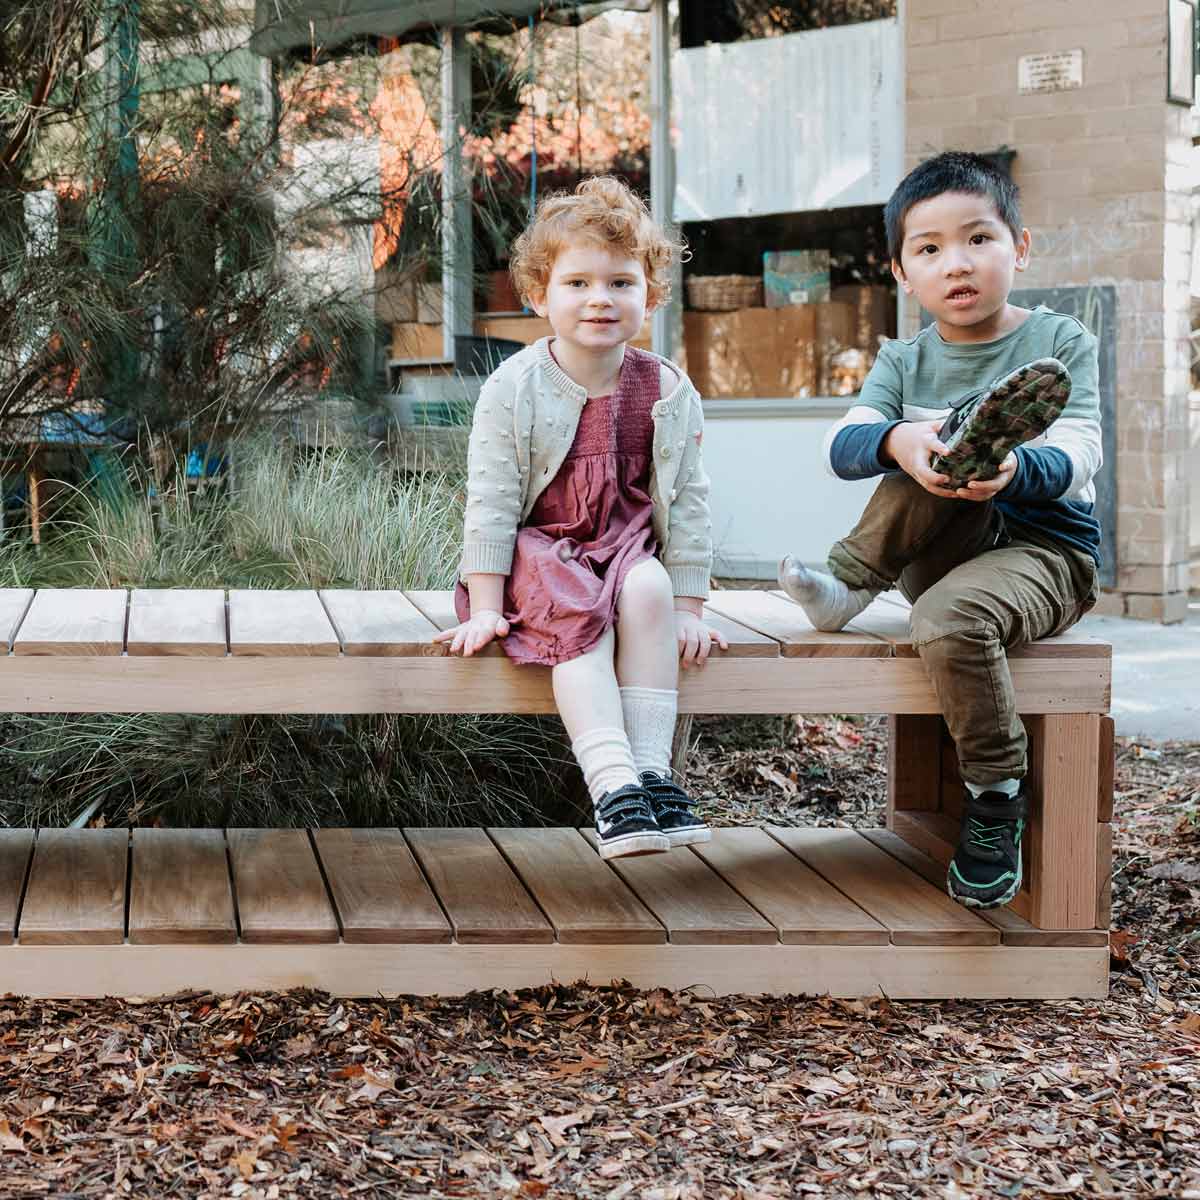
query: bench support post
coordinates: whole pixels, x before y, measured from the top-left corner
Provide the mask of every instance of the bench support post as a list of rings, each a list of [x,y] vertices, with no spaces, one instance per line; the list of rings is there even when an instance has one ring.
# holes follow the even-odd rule
[[[1030,824],[1025,839],[1025,885],[1011,904],[1012,910],[1039,928],[1061,930],[1107,928],[1110,912],[1113,739],[1111,719],[1092,712],[1025,716],[1029,740],[1028,790],[1031,800]],[[889,717],[888,796],[887,826],[915,846],[945,864],[952,857],[961,817],[961,790],[953,749],[940,716],[905,715]]]

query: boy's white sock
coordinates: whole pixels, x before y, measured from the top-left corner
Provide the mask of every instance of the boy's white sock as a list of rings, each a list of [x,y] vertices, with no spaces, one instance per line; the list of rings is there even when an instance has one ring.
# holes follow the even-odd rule
[[[977,798],[985,792],[998,792],[1010,798],[1015,797],[1019,792],[1021,783],[1020,779],[1008,779],[984,785],[977,785],[966,781],[965,785],[973,797]]]
[[[879,592],[873,589],[853,589],[833,575],[806,567],[788,556],[780,564],[778,580],[786,594],[803,608],[807,617],[817,630],[836,633],[868,606]]]
[[[624,722],[637,772],[652,771],[663,777],[670,778],[671,752],[678,707],[678,691],[634,686],[621,686],[620,691]]]
[[[572,741],[571,748],[582,770],[588,790],[594,804],[598,804],[603,795],[626,785],[639,783],[629,740],[624,730],[617,728],[600,728],[585,732]]]

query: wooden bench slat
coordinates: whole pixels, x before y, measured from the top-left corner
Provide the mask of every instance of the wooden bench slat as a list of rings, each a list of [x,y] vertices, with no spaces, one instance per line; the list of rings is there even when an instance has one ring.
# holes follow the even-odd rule
[[[1108,932],[1102,929],[1088,930],[1046,930],[1035,927],[1007,907],[977,912],[979,917],[1000,931],[1001,940],[1005,945],[1026,946],[1103,946],[1108,944]],[[945,885],[946,867],[920,851],[890,830],[874,829],[861,831],[863,836],[908,868],[938,888]]]
[[[230,652],[235,655],[270,656],[336,656],[341,651],[337,636],[316,591],[231,589],[229,595],[229,630]]]
[[[492,828],[488,832],[554,926],[559,943],[662,943],[667,939],[663,927],[573,828],[543,829]]]
[[[79,589],[41,589],[35,596],[13,642],[13,653],[20,655],[118,656],[123,652],[128,594],[124,589]]]
[[[780,642],[729,617],[706,604],[704,608],[704,619],[727,638],[728,651],[713,650],[714,654],[720,657],[755,658],[775,658],[781,654]]]
[[[29,945],[68,945],[115,944],[124,941],[125,899],[129,837],[125,829],[45,829],[38,834],[18,931],[19,942]]]
[[[555,941],[554,930],[484,830],[476,828],[429,828],[405,828],[405,836],[453,927],[455,940],[465,944],[543,944]]]
[[[1,588],[0,593],[0,637],[3,637],[5,651],[11,650],[14,639],[33,599],[35,593],[33,588]]]
[[[237,936],[232,892],[223,834],[219,829],[173,829],[137,828],[132,835],[129,925],[129,941],[136,944],[215,944],[236,942]]]
[[[802,608],[783,595],[766,591],[718,591],[712,593],[707,603],[709,608],[779,642],[783,657],[855,657],[884,658],[890,655],[890,648],[885,640],[863,633],[853,632],[825,633],[815,630],[805,616]]]
[[[34,841],[33,831],[29,829],[1,829],[0,834],[0,945],[10,944],[15,936],[17,917],[24,888]]]
[[[347,589],[327,589],[319,593],[340,640],[345,654],[364,656],[407,656],[418,655],[441,656],[447,653],[445,647],[431,642],[438,629],[401,591],[391,590],[358,591]]]
[[[163,655],[223,657],[227,650],[225,591],[218,589],[134,589],[130,596],[127,648],[129,655]]]
[[[887,592],[877,597],[868,608],[851,622],[848,628],[875,635],[889,642],[899,657],[917,657],[917,652],[912,644],[910,625],[911,607],[898,592]],[[1111,658],[1111,645],[1074,627],[1064,633],[1010,650],[1011,656],[1019,658]]]
[[[767,832],[890,930],[895,945],[983,945],[999,943],[999,933],[851,829],[797,829],[769,826]]]
[[[666,929],[669,941],[676,944],[702,944],[721,945],[752,944],[769,945],[779,941],[778,930],[752,907],[700,858],[681,848],[662,854],[622,857],[610,860],[609,864]],[[588,843],[595,849],[596,837],[594,829],[589,828],[581,831]]]
[[[693,847],[694,853],[704,860],[778,929],[781,942],[794,945],[886,945],[891,938],[887,929],[761,829],[757,828],[714,828],[712,842]]]
[[[360,943],[434,943],[451,941],[451,929],[399,829],[361,829],[327,828],[312,831],[315,845],[339,918],[345,942]]]
[[[295,829],[237,829],[226,830],[233,873],[236,901],[242,936],[244,942],[311,943],[337,942],[339,936],[337,923],[306,831]]]

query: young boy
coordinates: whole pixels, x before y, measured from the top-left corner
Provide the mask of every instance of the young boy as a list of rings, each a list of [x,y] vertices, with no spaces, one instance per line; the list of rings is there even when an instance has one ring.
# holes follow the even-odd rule
[[[1041,307],[1030,311],[1008,303],[1015,274],[1028,266],[1031,234],[1020,223],[1016,189],[1008,177],[978,155],[950,151],[924,162],[902,181],[884,209],[893,275],[931,315],[934,323],[910,340],[884,343],[857,401],[824,442],[828,467],[841,479],[885,475],[851,534],[831,547],[826,575],[784,558],[779,582],[819,629],[840,630],[880,592],[897,585],[912,603],[911,630],[955,743],[966,791],[961,837],[948,872],[948,892],[966,906],[989,909],[1010,902],[1021,884],[1021,841],[1028,814],[1026,735],[1017,713],[1005,650],[1068,629],[1096,602],[1100,528],[1093,514],[1093,476],[1101,464],[1097,339],[1076,320]]]

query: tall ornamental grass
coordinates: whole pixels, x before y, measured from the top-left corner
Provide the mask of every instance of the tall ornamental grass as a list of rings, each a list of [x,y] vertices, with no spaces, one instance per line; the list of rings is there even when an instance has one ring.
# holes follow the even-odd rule
[[[267,825],[525,824],[574,819],[581,792],[559,722],[501,715],[460,716],[330,715],[324,716],[102,715],[7,715],[0,726],[0,824],[58,826],[93,821],[177,825]],[[72,493],[40,552],[19,541],[0,542],[0,579],[4,586],[65,587],[447,588],[453,584],[462,526],[462,481],[443,476],[409,476],[364,452],[328,451],[304,457],[285,444],[252,441],[232,448],[232,486],[217,495],[172,491],[158,498],[122,477]]]

